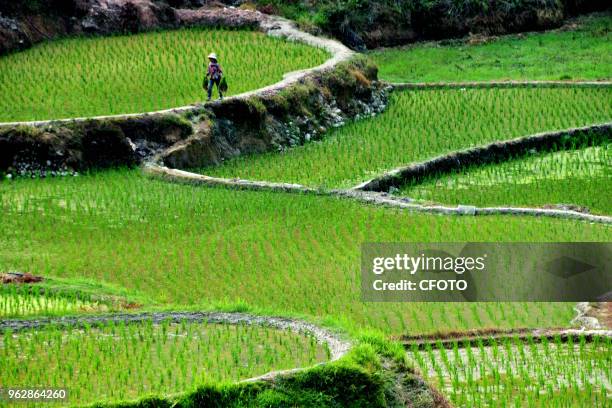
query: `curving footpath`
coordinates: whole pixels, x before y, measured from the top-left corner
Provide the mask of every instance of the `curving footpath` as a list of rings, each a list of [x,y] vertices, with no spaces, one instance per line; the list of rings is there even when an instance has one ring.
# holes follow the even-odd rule
[[[145,173],[168,181],[243,189],[325,194],[354,199],[372,204],[390,206],[417,212],[451,215],[517,215],[540,216],[574,219],[597,223],[612,224],[612,217],[592,215],[570,210],[515,207],[489,207],[429,205],[420,204],[409,198],[390,196],[383,193],[400,181],[444,168],[460,167],[473,162],[488,162],[484,157],[499,159],[501,155],[507,156],[519,149],[554,144],[566,136],[601,128],[609,131],[612,126],[610,122],[604,124],[538,134],[512,140],[452,153],[424,162],[392,170],[379,177],[347,190],[322,191],[297,184],[218,178],[160,166],[154,163],[146,163],[143,167]],[[313,35],[299,30],[293,21],[280,17],[254,13],[260,29],[268,35],[294,41],[325,49],[332,55],[326,62],[316,67],[285,74],[280,82],[259,89],[228,97],[224,100],[237,100],[274,93],[291,86],[310,74],[331,69],[339,63],[350,59],[355,53],[338,41]],[[422,90],[448,88],[456,89],[477,88],[548,87],[612,87],[612,81],[490,81],[484,82],[472,81],[468,82],[429,83],[388,83],[394,90],[409,89]],[[45,126],[57,123],[93,120],[144,117],[194,111],[204,106],[215,105],[221,102],[216,101],[203,104],[197,104],[150,112],[39,121],[10,122],[0,123],[0,127],[29,126]]]
[[[465,166],[498,162],[533,149],[546,150],[573,140],[587,138],[591,132],[612,132],[612,122],[604,123],[567,129],[544,132],[449,153],[423,162],[400,167],[387,172],[379,177],[367,181],[347,190],[324,190],[308,187],[298,184],[212,177],[162,166],[155,163],[146,163],[143,167],[144,173],[168,181],[198,185],[255,190],[332,195],[352,199],[371,204],[399,208],[415,212],[448,215],[493,215],[538,216],[571,219],[612,225],[612,216],[596,215],[571,210],[507,206],[479,207],[468,205],[451,206],[422,204],[408,197],[398,197],[387,194],[390,188],[399,186],[410,180],[420,179],[429,175],[456,170]],[[437,89],[444,88],[463,89],[467,88],[532,87],[612,87],[612,81],[491,81],[487,82],[418,83],[388,83],[394,89]],[[248,96],[291,84],[300,72],[287,74],[287,78],[278,84],[244,94]],[[323,65],[311,70],[326,69],[321,67],[330,67],[346,58],[350,58],[350,49],[346,55],[340,46],[336,51],[335,56]],[[305,34],[304,36],[287,38],[298,40],[319,42],[320,38]],[[289,25],[279,31],[287,34],[291,26],[290,22],[280,18]],[[332,48],[335,41],[330,40]]]
[[[479,207],[467,205],[450,206],[440,205],[427,205],[418,203],[407,197],[396,197],[383,192],[367,192],[352,190],[337,191],[337,193],[346,197],[373,204],[387,206],[409,210],[409,211],[444,215],[460,215],[475,216],[498,215],[523,216],[538,216],[577,220],[603,224],[612,225],[612,217],[608,216],[588,214],[570,210],[537,208],[521,207]]]
[[[388,191],[393,187],[399,187],[407,183],[416,181],[443,173],[448,173],[470,166],[497,163],[508,160],[531,151],[548,151],[559,146],[570,144],[571,142],[588,141],[590,135],[594,133],[599,134],[605,134],[612,138],[612,121],[607,123],[597,124],[560,130],[543,132],[508,140],[495,142],[485,145],[452,152],[422,162],[399,167],[385,173],[380,176],[362,183],[352,188],[352,190],[367,191]]]
[[[143,166],[143,171],[146,175],[167,181],[186,184],[260,191],[272,191],[288,193],[313,194],[333,196],[355,200],[375,205],[393,207],[415,212],[446,215],[504,215],[537,216],[571,219],[612,225],[612,217],[587,214],[571,210],[510,207],[479,207],[459,205],[455,207],[440,205],[426,205],[418,203],[407,197],[396,197],[385,192],[363,191],[358,189],[340,190],[320,190],[297,184],[218,178],[166,167],[152,163],[148,163]]]

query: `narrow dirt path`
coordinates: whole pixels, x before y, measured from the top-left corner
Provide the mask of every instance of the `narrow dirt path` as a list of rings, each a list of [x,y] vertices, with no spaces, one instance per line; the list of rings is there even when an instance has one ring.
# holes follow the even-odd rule
[[[479,207],[460,205],[455,207],[440,205],[428,205],[420,204],[409,198],[403,197],[396,197],[384,192],[353,190],[319,190],[297,184],[218,178],[165,167],[149,163],[142,167],[144,174],[170,182],[183,183],[187,184],[261,191],[274,191],[286,193],[312,194],[332,196],[355,200],[374,205],[398,208],[414,212],[447,215],[469,215],[473,216],[486,215],[539,216],[578,220],[612,225],[612,217],[588,214],[570,210],[511,207]]]
[[[479,216],[501,215],[518,216],[549,217],[563,219],[570,219],[603,224],[612,225],[612,217],[608,216],[587,214],[571,210],[521,207],[479,207],[467,205],[450,206],[440,205],[427,205],[421,204],[407,197],[396,197],[383,192],[365,192],[352,190],[336,191],[336,195],[340,195],[367,203],[404,209],[409,211],[434,214],[446,215]]]
[[[389,206],[420,212],[454,215],[485,215],[498,214],[544,216],[582,220],[607,224],[612,224],[612,217],[591,215],[567,210],[503,207],[491,207],[481,208],[469,206],[426,206],[405,198],[392,197],[383,192],[369,191],[362,185],[350,190],[340,190],[322,191],[297,184],[217,178],[164,167],[149,163],[142,167],[146,174],[169,181],[211,186],[234,188],[329,195],[347,198],[377,205]],[[260,316],[243,313],[213,312],[153,312],[133,314],[118,314],[91,316],[73,316],[27,320],[0,320],[0,333],[8,330],[17,331],[39,328],[50,325],[67,326],[99,325],[109,322],[136,322],[152,321],[157,324],[165,320],[229,324],[260,325],[312,335],[321,343],[329,346],[332,362],[342,357],[352,348],[352,343],[329,330],[301,320],[280,317]],[[327,50],[332,55],[323,65],[285,74],[280,82],[265,87],[226,98],[226,100],[237,100],[276,92],[296,83],[311,73],[330,69],[353,56],[355,53],[336,40],[319,37],[300,31],[292,21],[277,16],[265,16],[259,26],[268,35],[301,42]],[[464,337],[403,339],[406,345],[416,344],[418,348],[441,342],[451,345],[455,342],[466,344],[508,338],[553,338],[558,336],[565,339],[583,336],[588,340],[598,336],[612,337],[612,330],[539,329],[530,331],[520,330],[492,334],[476,333]],[[561,81],[491,81],[487,82],[418,83],[400,83],[390,84],[396,89],[412,89],[419,90],[449,88],[558,87],[612,87],[611,81],[587,81],[583,82]],[[44,126],[55,123],[124,118],[175,113],[183,113],[200,108],[203,104],[197,104],[150,112],[52,120],[12,122],[0,123],[0,127],[29,126]],[[239,382],[269,381],[280,376],[291,374],[311,368],[307,367],[272,372]],[[400,173],[414,171],[415,166],[427,166],[422,163],[406,168],[396,169],[383,176],[395,176]]]
[[[152,163],[144,164],[143,169],[146,174],[169,181],[199,185],[244,189],[300,193],[309,193],[338,196],[376,205],[387,206],[418,212],[447,215],[492,215],[539,216],[578,220],[612,225],[612,216],[588,214],[574,210],[507,206],[479,207],[468,205],[447,206],[442,204],[434,205],[426,205],[407,197],[397,197],[386,193],[392,187],[398,187],[408,181],[443,172],[447,172],[476,164],[493,163],[510,158],[530,149],[545,150],[565,142],[568,137],[580,138],[593,132],[612,132],[612,122],[567,129],[544,132],[448,153],[426,161],[396,168],[347,190],[321,190],[297,184],[212,177],[181,170],[169,168]],[[516,82],[503,82],[514,86]],[[525,82],[532,86],[534,82]]]

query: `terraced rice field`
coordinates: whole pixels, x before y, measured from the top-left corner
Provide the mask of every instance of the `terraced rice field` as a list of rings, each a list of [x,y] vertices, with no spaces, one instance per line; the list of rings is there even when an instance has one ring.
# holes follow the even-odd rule
[[[27,50],[0,58],[0,121],[24,121],[144,112],[177,107],[203,101],[206,97],[202,85],[209,52],[216,52],[229,84],[228,96],[266,86],[281,80],[284,73],[321,64],[328,58],[328,54],[320,49],[267,36],[261,32],[214,29],[191,28],[172,31],[165,31],[126,36],[117,36],[98,38],[71,38],[44,43]]]
[[[401,48],[393,48],[371,52],[370,55],[380,67],[380,78],[392,82],[444,82],[467,81],[508,80],[608,80],[612,78],[612,23],[610,17],[599,17],[581,18],[567,29],[544,33],[530,33],[486,39],[476,38],[471,41],[448,41],[444,43],[427,43]]]
[[[393,93],[387,110],[377,117],[352,123],[334,131],[321,141],[291,149],[281,154],[273,153],[241,157],[226,161],[222,166],[199,169],[201,173],[220,177],[289,182],[324,188],[350,187],[397,167],[424,160],[456,150],[541,132],[612,121],[612,88],[569,88],[561,89],[533,88],[515,89],[488,89],[405,91]]]
[[[240,380],[275,370],[314,365],[329,358],[327,348],[318,344],[314,338],[283,331],[256,326],[239,326],[201,323],[126,324],[110,322],[101,327],[44,328],[13,333],[7,331],[0,335],[0,376],[4,388],[21,387],[26,384],[69,389],[68,399],[72,405],[132,399],[147,394],[163,395],[191,390],[200,385],[212,382]]]
[[[418,215],[391,209],[372,207],[341,199],[317,196],[238,191],[170,184],[145,178],[136,171],[109,171],[102,173],[65,179],[18,180],[0,185],[0,208],[5,216],[0,228],[4,243],[0,250],[0,269],[42,272],[47,276],[70,279],[86,278],[124,289],[142,299],[142,303],[201,309],[220,308],[308,315],[352,331],[369,327],[391,334],[422,333],[492,327],[554,327],[567,325],[574,315],[573,304],[543,303],[460,303],[364,303],[360,301],[360,244],[368,241],[389,242],[410,240],[417,242],[478,241],[606,241],[610,236],[606,226],[563,220],[506,217],[465,218]]]
[[[451,204],[467,204],[481,206],[510,205],[517,206],[537,206],[569,204],[587,208],[593,213],[612,214],[612,191],[609,187],[612,180],[612,161],[608,144],[578,150],[562,151],[546,154],[538,154],[499,164],[466,169],[459,173],[444,175],[423,182],[405,186],[397,194],[423,200]]]
[[[344,369],[357,361],[359,375],[381,374],[380,352],[404,354],[400,345],[386,342],[407,335],[439,335],[470,330],[567,327],[576,314],[573,303],[529,302],[421,303],[362,302],[361,298],[360,245],[365,242],[609,242],[610,226],[547,218],[507,217],[439,217],[368,205],[339,197],[192,187],[147,178],[137,170],[118,169],[65,178],[19,179],[0,183],[0,271],[25,271],[45,277],[45,284],[0,286],[0,319],[117,311],[117,303],[135,300],[142,310],[223,310],[298,317],[339,329],[358,342],[369,336],[380,341],[357,345]],[[247,31],[188,29],[126,36],[58,40],[0,59],[0,121],[42,119],[149,111],[194,103],[204,98],[201,86],[205,56],[213,50],[219,54],[233,94],[274,83],[286,72],[321,64],[327,57],[326,52]],[[44,386],[68,388],[70,404],[109,403],[151,395],[164,396],[191,391],[205,384],[225,384],[275,370],[308,366],[330,359],[330,351],[310,337],[264,327],[190,323],[112,323],[94,327],[86,325],[0,332],[0,387]],[[330,131],[324,139],[282,152],[235,158],[218,167],[196,170],[208,175],[295,183],[324,188],[347,188],[397,167],[461,149],[541,132],[612,121],[612,88],[449,89],[394,92],[386,113]],[[496,340],[492,344],[416,347],[408,351],[409,362],[458,407],[607,407],[612,397],[610,338],[564,343],[556,339]],[[382,77],[405,81],[444,80],[611,78],[609,19],[591,19],[579,30],[506,38],[480,45],[420,46],[371,54],[382,64]],[[528,156],[503,163],[469,169],[403,188],[399,193],[426,200],[454,204],[539,206],[556,203],[579,204],[599,213],[611,213],[609,143],[574,150]],[[280,406],[295,395],[279,396],[268,389],[262,399]],[[316,386],[307,400],[321,402]],[[69,285],[70,291],[49,290]]]
[[[587,342],[584,337],[564,343],[557,337],[551,340],[532,338],[525,343],[517,339],[495,340],[492,344],[464,345],[455,343],[453,348],[447,349],[439,345],[430,345],[424,350],[413,349],[408,353],[409,358],[426,378],[447,396],[456,407],[608,407],[612,396],[612,344],[610,338],[595,338],[593,342]]]

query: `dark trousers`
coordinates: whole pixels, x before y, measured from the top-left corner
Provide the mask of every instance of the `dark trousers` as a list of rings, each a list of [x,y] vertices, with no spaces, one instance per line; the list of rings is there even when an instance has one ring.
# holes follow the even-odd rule
[[[209,79],[207,89],[207,93],[208,99],[211,99],[214,85],[216,84],[219,94],[220,99],[223,96],[221,91],[219,87],[221,79],[219,78],[217,79]]]

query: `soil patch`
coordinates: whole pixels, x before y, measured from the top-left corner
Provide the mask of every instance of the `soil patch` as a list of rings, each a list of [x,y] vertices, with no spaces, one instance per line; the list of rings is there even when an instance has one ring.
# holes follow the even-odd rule
[[[612,302],[601,302],[590,306],[592,307],[587,314],[587,316],[594,317],[598,320],[601,326],[606,329],[612,329]]]
[[[6,272],[8,273],[0,273],[0,281],[2,284],[37,283],[43,281],[42,277],[34,275],[30,273]]]

